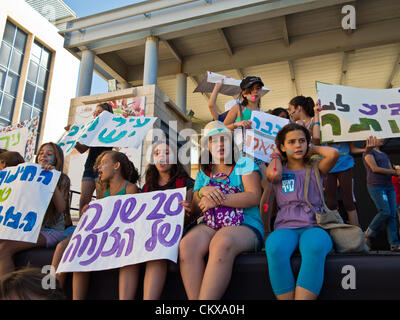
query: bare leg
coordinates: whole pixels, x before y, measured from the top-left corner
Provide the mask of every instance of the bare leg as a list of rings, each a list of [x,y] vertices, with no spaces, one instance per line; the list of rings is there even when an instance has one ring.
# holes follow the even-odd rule
[[[294,300],[295,296],[295,291],[290,291],[292,292],[288,292],[284,294],[278,295],[276,296],[277,300]]]
[[[56,271],[61,261],[63,255],[72,237],[68,237],[62,241],[57,244],[53,257],[51,265]],[[67,273],[58,273],[57,275],[56,273],[56,278],[58,281],[61,288],[64,288],[65,283],[66,279]]]
[[[140,268],[140,264],[136,264],[134,265],[130,265],[123,267],[119,268],[119,300],[132,300],[135,298],[138,285]]]
[[[79,210],[81,213],[82,208],[91,201],[93,194],[96,188],[96,185],[94,181],[82,181],[81,184],[81,192],[79,204]]]
[[[153,260],[155,261],[150,261],[146,263],[146,268],[144,280],[144,284],[143,299],[146,300],[159,300],[163,289],[167,274],[167,260]]]
[[[180,270],[185,290],[189,300],[194,300],[198,298],[205,268],[205,264],[204,259],[209,249],[209,246],[211,239],[215,233],[215,231],[204,224],[200,224],[189,231],[181,241],[179,245],[179,252]]]
[[[32,243],[19,241],[5,240],[0,240],[0,277],[10,272],[14,271],[15,267],[13,259],[14,254],[18,253],[18,252],[26,250],[37,247],[46,247],[46,239],[39,233],[38,243]]]
[[[73,300],[82,300],[86,299],[89,286],[90,276],[90,272],[74,272],[73,274],[72,289]]]
[[[213,300],[220,299],[225,292],[229,284],[231,277],[234,260],[239,253],[254,249],[255,243],[257,241],[255,233],[249,228],[245,226],[234,226],[230,227],[225,227],[218,230],[211,241],[210,245],[208,262],[204,274],[199,295],[199,300]]]
[[[314,293],[306,289],[299,286],[296,286],[294,299],[297,300],[316,300],[318,296]]]

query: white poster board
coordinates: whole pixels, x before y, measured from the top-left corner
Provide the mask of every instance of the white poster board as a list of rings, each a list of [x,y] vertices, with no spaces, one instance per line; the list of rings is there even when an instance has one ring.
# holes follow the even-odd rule
[[[290,122],[289,120],[281,117],[276,116],[260,111],[252,111],[252,115],[251,119],[252,123],[252,129],[245,130],[245,139],[244,150],[248,155],[268,163],[270,162],[270,157],[275,146],[275,138],[280,129]]]
[[[381,138],[391,138],[400,137],[400,89],[364,89],[316,82],[317,93],[321,103],[323,110],[320,114],[321,132],[321,142],[331,142],[358,141],[365,140],[371,135]]]
[[[55,170],[48,171],[42,170],[40,165],[32,163],[24,163],[17,166],[3,169],[0,173],[0,200],[1,204],[0,217],[0,239],[12,240],[36,243],[37,241],[44,217],[61,173]]]
[[[184,208],[178,203],[186,198],[186,188],[170,189],[169,190],[109,197],[91,202],[87,210],[81,218],[68,246],[65,251],[56,273],[63,272],[107,270],[152,260],[165,259],[177,262],[178,246],[183,232]]]

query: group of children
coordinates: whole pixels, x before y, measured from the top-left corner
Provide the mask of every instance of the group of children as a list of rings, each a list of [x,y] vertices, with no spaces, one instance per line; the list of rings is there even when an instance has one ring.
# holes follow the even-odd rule
[[[354,163],[351,153],[362,153],[367,173],[368,190],[379,211],[365,233],[368,245],[384,225],[387,229],[392,251],[400,251],[396,214],[396,194],[391,179],[398,184],[400,168],[393,168],[387,155],[380,150],[383,141],[370,136],[362,150],[351,143],[320,145],[319,126],[319,112],[323,109],[309,97],[298,96],[290,100],[288,109],[278,108],[272,111],[273,115],[287,118],[292,121],[280,130],[275,139],[276,147],[269,163],[238,153],[231,132],[236,128],[251,129],[251,111],[260,111],[263,82],[259,77],[246,77],[241,83],[241,93],[233,107],[223,115],[213,112],[214,119],[205,126],[201,140],[201,159],[196,180],[192,180],[178,160],[176,146],[170,141],[159,141],[153,145],[152,157],[144,175],[143,188],[138,187],[139,173],[125,154],[108,148],[89,147],[78,144],[75,148],[80,152],[89,151],[82,180],[82,192],[80,202],[80,215],[84,214],[96,189],[96,198],[187,187],[187,197],[181,203],[185,212],[185,230],[179,246],[179,268],[188,299],[221,299],[230,282],[234,260],[241,252],[261,250],[265,246],[270,280],[276,299],[316,299],[322,287],[326,255],[334,248],[329,234],[316,223],[316,210],[321,210],[323,206],[318,184],[322,184],[314,175],[310,176],[308,199],[303,195],[307,167],[316,166],[323,177],[327,205],[331,209],[337,209],[337,188],[339,184],[350,224],[358,225],[357,213],[354,205],[352,171]],[[74,229],[69,214],[69,196],[70,182],[68,176],[62,173],[46,213],[37,244],[0,239],[0,277],[14,271],[13,254],[34,247],[55,248],[52,264],[57,269]],[[154,260],[146,263],[143,290],[143,299],[160,299],[167,274],[167,260]],[[139,265],[128,265],[119,269],[119,299],[135,299],[139,278]],[[45,170],[55,169],[63,173],[63,152],[55,143],[45,143],[38,149],[36,161]],[[74,272],[72,276],[73,299],[86,299],[90,278],[90,272]],[[7,150],[0,155],[0,170],[23,162],[22,156]],[[302,257],[301,268],[296,281],[291,268],[290,258],[298,247]],[[274,210],[276,215],[273,231],[265,233],[264,204],[268,215]],[[222,83],[216,84],[209,103],[210,110],[215,110],[215,102]],[[110,104],[102,103],[95,108],[94,117],[105,111],[113,112]],[[65,286],[66,274],[56,274],[61,287]],[[275,198],[276,206],[270,205]]]

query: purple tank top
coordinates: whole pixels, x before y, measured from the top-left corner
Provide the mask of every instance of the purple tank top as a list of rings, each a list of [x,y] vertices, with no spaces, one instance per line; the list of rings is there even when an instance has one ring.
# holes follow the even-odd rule
[[[292,229],[296,228],[313,227],[317,226],[315,217],[315,213],[309,206],[305,200],[304,189],[306,170],[288,170],[286,165],[283,165],[282,180],[274,184],[273,185],[279,210],[275,221],[274,228],[275,230],[285,228]],[[318,187],[316,183],[316,178],[314,173],[311,169],[310,177],[310,181],[308,193],[308,201],[318,210],[322,210],[323,204]]]

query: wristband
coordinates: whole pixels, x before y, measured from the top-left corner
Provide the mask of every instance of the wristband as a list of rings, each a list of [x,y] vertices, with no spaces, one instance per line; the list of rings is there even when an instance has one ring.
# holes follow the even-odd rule
[[[201,189],[199,189],[198,192],[199,199],[200,199],[204,196],[201,194]]]
[[[311,126],[316,125],[320,125],[320,122],[315,122],[311,123]]]

